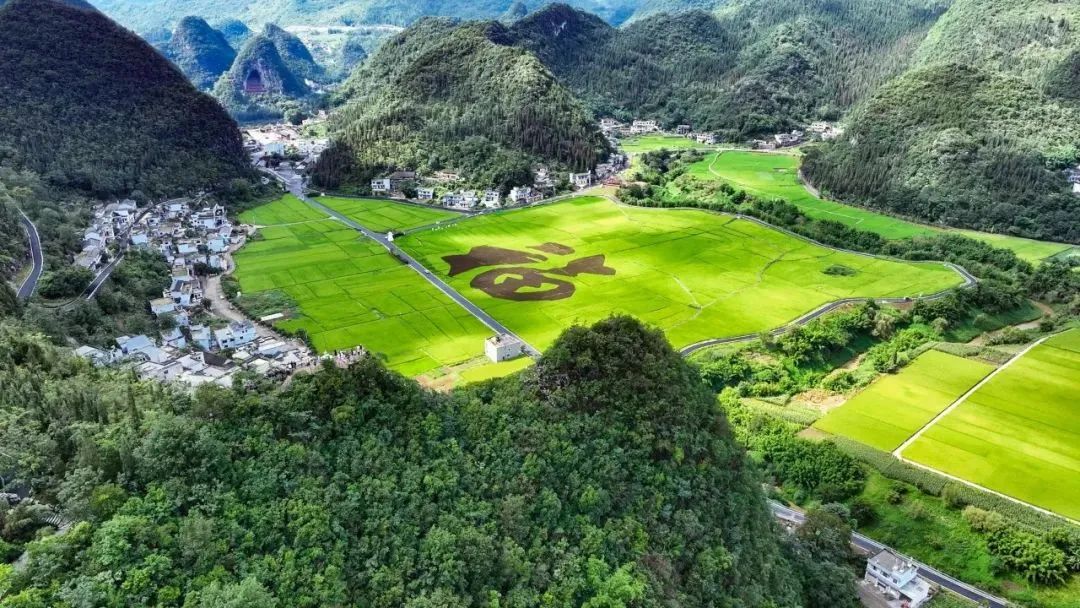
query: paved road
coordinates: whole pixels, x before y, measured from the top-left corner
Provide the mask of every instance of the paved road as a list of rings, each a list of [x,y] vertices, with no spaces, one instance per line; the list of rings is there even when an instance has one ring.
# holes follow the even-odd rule
[[[33,264],[33,268],[20,287],[18,291],[18,297],[23,300],[27,300],[33,295],[42,274],[44,266],[42,248],[39,234],[36,227],[30,219],[20,209],[21,220],[28,239]]]
[[[936,569],[915,560],[910,560],[918,567],[920,575],[941,587],[977,603],[992,608],[1007,608],[1010,604],[1005,600],[988,593],[943,573]],[[797,525],[804,523],[806,518],[803,512],[785,506],[775,501],[770,500],[768,505],[777,519]],[[853,533],[851,541],[853,545],[869,553],[876,553],[884,549],[888,549],[898,553],[885,545],[858,533]]]
[[[461,306],[495,333],[507,335],[517,338],[525,345],[525,350],[528,355],[535,358],[540,357],[540,352],[502,324],[474,304],[393,243],[387,239],[386,235],[370,230],[344,215],[306,196],[302,178],[292,174],[268,170],[271,174],[284,183],[289,191],[307,204],[328,214],[381,245],[396,257]]]

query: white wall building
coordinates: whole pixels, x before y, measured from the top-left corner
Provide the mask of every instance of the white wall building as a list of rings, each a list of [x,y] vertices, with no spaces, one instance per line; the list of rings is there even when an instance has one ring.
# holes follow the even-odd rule
[[[919,608],[928,602],[931,596],[931,589],[929,583],[918,575],[918,569],[915,564],[886,549],[873,556],[868,560],[864,579],[866,583],[871,585],[888,600],[897,601],[909,608]]]
[[[521,355],[524,350],[524,345],[522,341],[512,336],[503,334],[491,337],[485,341],[485,354],[488,358],[497,363],[515,358]]]

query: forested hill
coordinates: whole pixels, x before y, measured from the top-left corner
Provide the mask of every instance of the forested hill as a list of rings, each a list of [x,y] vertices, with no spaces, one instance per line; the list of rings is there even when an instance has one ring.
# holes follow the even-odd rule
[[[204,20],[198,17],[189,16],[180,21],[168,42],[162,46],[163,53],[178,66],[197,88],[205,90],[213,86],[217,79],[229,69],[236,57],[236,52],[222,33],[214,29]]]
[[[596,17],[562,4],[552,5],[521,20],[512,27],[514,43],[534,51],[557,76],[601,115],[656,118],[669,126],[685,123],[734,139],[793,127],[818,118],[833,119],[884,81],[902,71],[912,51],[942,9],[921,0],[824,0],[733,0],[715,15],[701,11],[657,15],[616,30]]]
[[[266,608],[340,606],[711,606],[849,608],[856,606],[852,574],[824,550],[833,543],[846,553],[846,533],[810,524],[796,536],[783,533],[772,523],[760,486],[712,393],[661,335],[628,318],[613,318],[590,328],[572,328],[557,341],[532,372],[448,394],[429,393],[370,358],[343,370],[329,364],[316,374],[299,376],[285,390],[258,379],[227,389],[207,385],[190,397],[72,360],[23,330],[0,323],[1,465],[32,485],[37,499],[59,503],[79,523],[62,535],[30,542],[26,570],[4,579],[8,605],[243,606]],[[25,512],[11,512],[4,534],[19,544],[34,536]]]
[[[1080,242],[1080,197],[1072,195],[1062,170],[1080,161],[1080,3],[1051,0],[957,0],[931,31],[916,54],[913,68],[872,95],[852,116],[846,138],[809,155],[804,169],[816,185],[843,199],[934,222],[1059,241]]]
[[[451,169],[461,171],[464,178],[476,184],[504,188],[532,182],[531,169],[538,164],[568,170],[585,170],[607,154],[607,143],[582,105],[565,89],[531,52],[501,43],[509,32],[497,22],[475,22],[459,25],[444,19],[425,19],[389,41],[345,83],[338,101],[344,104],[335,114],[332,123],[335,146],[321,158],[314,179],[328,188],[350,183],[362,186],[373,173],[391,167],[425,170]]]
[[[42,174],[52,184],[100,196],[125,195],[136,189],[153,196],[214,187],[230,179],[248,175],[248,165],[237,126],[213,99],[198,92],[174,66],[138,37],[116,25],[99,12],[51,0],[11,0],[0,9],[0,131],[0,159],[7,157]]]

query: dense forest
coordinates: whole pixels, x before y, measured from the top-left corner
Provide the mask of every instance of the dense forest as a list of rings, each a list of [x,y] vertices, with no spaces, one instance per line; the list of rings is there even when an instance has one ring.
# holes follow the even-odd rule
[[[347,184],[362,186],[374,173],[391,167],[426,170],[457,169],[470,182],[507,189],[530,182],[534,164],[581,171],[589,168],[608,153],[608,145],[583,107],[529,51],[497,43],[508,35],[505,27],[495,22],[458,24],[442,19],[426,19],[390,40],[346,82],[337,100],[343,104],[331,119],[336,146],[321,158],[314,176],[316,183],[332,188]]]
[[[598,18],[563,4],[552,5],[515,23],[512,42],[530,49],[598,114],[626,118],[653,117],[670,127],[684,122],[702,130],[718,131],[727,139],[793,128],[813,119],[835,119],[853,103],[902,70],[912,50],[944,8],[919,0],[899,2],[873,0],[815,1],[738,0],[714,15],[702,11],[657,15],[616,30]]]
[[[1,606],[76,605],[245,606],[656,606],[660,605],[855,607],[845,521],[823,512],[793,536],[773,525],[758,480],[707,386],[660,335],[627,318],[612,318],[593,327],[568,329],[531,372],[447,394],[429,393],[368,358],[345,370],[329,365],[283,389],[252,378],[229,389],[207,386],[188,396],[74,359],[11,323],[0,324],[0,463],[35,491],[39,503],[59,505],[78,522],[64,533],[35,539],[41,525],[34,505],[0,513],[0,552],[9,558],[27,551],[25,567],[0,566]]]
[[[219,77],[229,69],[236,57],[236,52],[222,33],[214,29],[204,20],[198,17],[189,16],[181,20],[168,41],[160,47],[167,58],[177,65],[198,89],[204,90],[212,87]]]
[[[262,34],[272,41],[281,58],[291,73],[301,80],[310,80],[316,82],[320,82],[326,79],[326,74],[322,67],[317,64],[310,51],[300,39],[275,24],[266,24]]]
[[[262,33],[249,38],[240,51],[231,68],[218,81],[214,88],[214,95],[235,118],[244,121],[270,119],[282,116],[284,106],[293,100],[307,97],[312,92],[304,80],[292,72],[272,39]],[[256,72],[263,91],[249,91],[245,86],[246,80]]]
[[[804,171],[816,186],[842,199],[933,222],[1058,241],[1080,242],[1080,197],[1073,195],[1062,171],[1080,161],[1080,98],[1077,94],[1080,50],[1080,7],[1075,3],[1043,0],[987,1],[958,0],[934,27],[916,54],[914,67],[880,89],[852,113],[846,137],[808,154]]]
[[[0,161],[11,160],[36,171],[52,184],[100,196],[126,195],[137,188],[151,197],[211,187],[250,174],[239,133],[234,123],[214,100],[198,92],[179,71],[141,39],[110,22],[103,14],[52,0],[11,0],[0,9],[0,94],[5,101],[0,106]]]

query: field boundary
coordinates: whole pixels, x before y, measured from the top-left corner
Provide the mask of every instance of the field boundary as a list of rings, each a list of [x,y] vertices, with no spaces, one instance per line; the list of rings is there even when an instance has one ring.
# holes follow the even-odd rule
[[[1080,521],[979,484],[903,457],[902,452],[919,438],[926,431],[965,402],[977,391],[1000,373],[1025,356],[1034,349],[1054,337],[1065,332],[1056,332],[1040,339],[1028,346],[988,375],[913,435],[892,453],[899,461],[942,476],[957,482],[1000,497],[1015,503],[1069,522],[1075,525],[1080,525]]]

